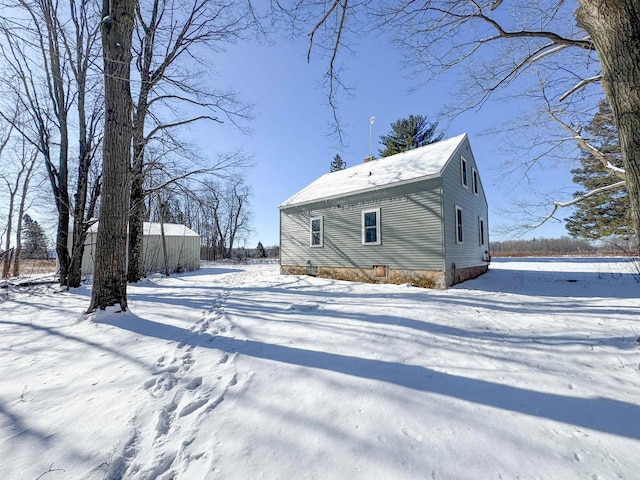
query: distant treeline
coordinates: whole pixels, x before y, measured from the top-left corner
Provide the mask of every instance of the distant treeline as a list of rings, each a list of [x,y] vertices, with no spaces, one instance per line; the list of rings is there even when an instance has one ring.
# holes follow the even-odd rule
[[[576,255],[574,256],[605,255],[625,255],[633,252],[635,244],[634,240],[617,238],[612,240],[591,243],[585,240],[565,236],[557,239],[537,238],[526,240],[510,240],[494,242],[490,244],[491,256],[496,257],[548,256]]]

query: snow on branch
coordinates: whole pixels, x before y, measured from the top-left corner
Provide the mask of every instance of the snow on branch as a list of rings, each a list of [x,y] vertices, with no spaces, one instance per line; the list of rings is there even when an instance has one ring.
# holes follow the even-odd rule
[[[569,90],[559,97],[559,101],[561,102],[574,93],[579,90],[583,88],[587,85],[591,83],[595,83],[600,82],[602,78],[601,74],[595,76],[581,80],[581,81]]]
[[[614,166],[609,160],[610,159],[597,148],[590,144],[581,134],[581,130],[568,124],[561,119],[559,117],[551,107],[551,105],[543,89],[543,97],[546,103],[548,115],[557,123],[566,130],[571,133],[571,139],[575,141],[579,146],[581,148],[598,159],[603,166],[607,170],[617,177],[624,181],[626,179],[625,170],[622,168]]]

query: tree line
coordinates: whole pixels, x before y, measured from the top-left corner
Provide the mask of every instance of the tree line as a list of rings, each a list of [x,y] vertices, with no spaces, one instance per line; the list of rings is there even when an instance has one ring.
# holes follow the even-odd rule
[[[579,256],[612,255],[631,255],[637,247],[635,240],[631,239],[613,239],[609,241],[595,243],[582,239],[564,236],[556,239],[542,238],[535,238],[528,240],[508,240],[491,242],[490,246],[491,256],[496,257],[554,256]]]

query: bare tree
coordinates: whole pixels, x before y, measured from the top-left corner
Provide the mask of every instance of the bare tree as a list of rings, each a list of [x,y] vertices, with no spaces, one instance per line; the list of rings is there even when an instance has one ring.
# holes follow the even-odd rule
[[[108,306],[119,305],[122,311],[127,310],[127,279],[126,275],[127,235],[127,227],[130,191],[130,168],[132,131],[131,116],[132,99],[130,88],[130,77],[131,49],[136,0],[103,0],[101,28],[104,66],[105,119],[103,147],[103,177],[102,196],[96,242],[95,270],[91,301],[88,311],[104,309]]]
[[[151,142],[175,146],[180,143],[176,137],[176,131],[181,127],[200,121],[222,122],[225,118],[235,123],[238,119],[247,117],[248,109],[238,103],[236,93],[227,91],[217,91],[205,88],[196,79],[200,76],[191,71],[197,61],[200,47],[207,47],[209,52],[218,50],[222,44],[233,42],[240,37],[246,24],[243,11],[229,1],[192,0],[187,2],[172,0],[154,0],[148,4],[139,3],[136,10],[136,40],[134,44],[135,63],[139,77],[139,88],[133,116],[133,155],[132,162],[131,211],[129,223],[129,252],[128,281],[137,282],[143,276],[142,249],[142,224],[147,215],[144,199],[149,192],[145,189],[146,158],[145,153]],[[174,112],[174,117],[162,118],[159,113],[162,108]],[[190,175],[200,172],[196,168]],[[210,169],[220,169],[219,164]]]
[[[0,52],[11,74],[3,78],[5,89],[21,102],[20,109],[30,117],[29,121],[13,125],[28,141],[38,148],[46,166],[58,213],[56,248],[60,273],[60,285],[67,285],[69,264],[68,237],[70,212],[69,205],[68,150],[69,146],[68,115],[70,104],[65,59],[61,52],[59,24],[56,19],[56,5],[50,0],[39,0],[32,2],[17,0],[4,7],[20,9],[17,14],[3,18],[0,27],[3,40],[0,44]],[[0,109],[0,115],[6,122],[10,120]]]
[[[249,231],[249,225],[251,217],[248,207],[249,200],[251,192],[249,187],[245,184],[243,178],[234,178],[227,186],[225,193],[225,203],[226,215],[225,230],[228,241],[228,248],[226,256],[230,257],[236,241]]]
[[[250,231],[251,213],[249,207],[250,189],[244,182],[244,178],[239,175],[223,183],[211,180],[203,182],[203,186],[198,193],[202,220],[200,230],[196,230],[205,238],[205,246],[213,249],[215,253],[213,259],[230,257],[236,241]]]
[[[78,158],[76,188],[73,198],[73,238],[68,280],[68,285],[72,287],[80,287],[82,260],[86,235],[94,216],[101,185],[101,179],[99,174],[92,180],[91,171],[101,142],[103,109],[102,85],[96,71],[96,63],[99,57],[99,20],[97,12],[93,12],[91,2],[81,1],[79,5],[75,0],[69,0],[71,26],[69,34],[64,28],[60,28],[66,55],[75,85],[75,101],[78,125]]]
[[[17,110],[12,117],[14,121],[9,124],[0,140],[0,157],[3,161],[3,168],[0,172],[0,177],[8,194],[7,215],[7,224],[4,232],[5,238],[4,248],[6,252],[3,258],[2,278],[8,278],[11,272],[11,263],[13,262],[12,276],[19,276],[20,266],[22,219],[26,210],[30,184],[33,177],[38,153],[29,150],[26,140],[16,141],[9,150],[9,146],[14,132],[13,125],[18,122],[19,116]],[[14,216],[16,217],[15,240],[15,247],[11,249],[11,241],[14,230],[13,226]]]
[[[30,184],[33,177],[35,167],[38,156],[37,151],[27,152],[25,148],[25,143],[23,140],[22,144],[23,148],[22,155],[22,168],[26,168],[22,185],[22,189],[17,217],[16,232],[16,243],[12,276],[17,277],[20,273],[20,266],[22,247],[22,230],[23,220],[26,210],[28,196],[30,188]]]
[[[15,176],[15,179],[11,179],[8,174],[0,171],[0,177],[4,182],[9,196],[9,200],[7,216],[7,222],[4,233],[5,237],[3,260],[2,278],[8,278],[10,269],[11,261],[14,253],[11,247],[11,241],[13,214],[15,206],[15,200],[21,178],[24,172],[24,168],[20,168]],[[6,149],[12,134],[13,128],[10,123],[9,126],[3,134],[0,140],[0,159],[6,160]],[[14,119],[17,115],[17,112],[14,112]]]
[[[15,10],[15,14],[4,18],[0,26],[5,40],[1,51],[11,73],[3,78],[5,90],[21,102],[21,108],[30,119],[15,126],[26,139],[38,148],[46,166],[58,213],[56,245],[61,285],[79,286],[83,243],[99,190],[99,183],[92,184],[89,173],[100,139],[102,107],[101,86],[96,80],[96,60],[99,54],[98,35],[98,18],[92,3],[70,0],[62,4],[52,0],[9,0],[5,7]],[[71,139],[78,132],[78,163],[77,176],[73,176],[72,167]],[[73,254],[69,253],[70,218],[73,214]],[[77,118],[70,119],[73,103],[76,107]],[[75,182],[76,189],[72,200],[69,192]],[[0,116],[9,121],[1,111]],[[78,128],[69,128],[71,123]]]

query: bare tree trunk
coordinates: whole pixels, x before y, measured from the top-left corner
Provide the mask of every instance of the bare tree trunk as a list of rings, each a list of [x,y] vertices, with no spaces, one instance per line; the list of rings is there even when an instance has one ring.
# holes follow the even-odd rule
[[[74,41],[71,46],[65,41],[67,55],[71,58],[70,63],[77,86],[78,140],[78,173],[76,191],[74,195],[73,224],[73,239],[69,271],[68,283],[70,287],[79,287],[81,283],[84,244],[94,210],[95,195],[99,192],[99,178],[90,193],[90,170],[95,158],[95,152],[97,147],[98,127],[101,115],[95,105],[88,110],[87,105],[93,103],[99,104],[100,97],[88,96],[88,92],[93,90],[94,82],[89,80],[91,66],[97,58],[95,45],[99,34],[94,26],[90,5],[82,1],[79,6],[75,0],[70,0],[70,6],[74,29],[73,33]]]
[[[140,21],[144,33],[142,50],[137,60],[139,67],[141,84],[133,119],[133,151],[130,206],[128,258],[128,281],[135,284],[144,276],[143,251],[143,226],[145,214],[144,169],[144,154],[147,141],[144,134],[144,129],[149,107],[148,100],[150,91],[152,87],[151,78],[151,69],[153,58],[154,41],[157,23],[158,1],[153,2],[152,17],[148,24]]]
[[[143,226],[146,210],[145,206],[144,177],[143,166],[144,168],[144,142],[142,129],[143,125],[138,126],[134,119],[133,148],[134,152],[132,170],[129,226],[128,265],[128,281],[132,283],[136,283],[144,276],[143,253]]]
[[[161,237],[163,253],[163,260],[165,275],[168,278],[170,274],[168,262],[168,255],[166,241],[164,226],[164,214],[163,216],[164,202],[159,198],[158,198],[160,210],[159,221],[160,221]]]
[[[132,130],[131,123],[132,98],[130,88],[130,69],[135,0],[103,0],[103,18],[101,26],[104,64],[105,100],[105,125],[103,145],[103,185],[96,245],[95,269],[91,303],[88,311],[103,309],[112,305],[119,305],[124,312],[127,308],[127,230],[130,190],[129,171],[130,167]]]
[[[640,2],[636,0],[580,0],[580,5],[576,13],[577,22],[590,34],[598,52],[603,73],[602,84],[612,109],[615,124],[619,132],[623,163],[626,174],[626,185],[630,201],[631,215],[637,238],[640,238]]]
[[[69,145],[67,92],[62,67],[63,58],[60,49],[60,34],[57,13],[57,5],[50,0],[45,0],[41,7],[47,30],[48,53],[51,73],[51,87],[50,94],[53,98],[60,137],[59,141],[57,181],[57,194],[58,220],[56,240],[56,249],[59,266],[59,285],[68,286],[68,278],[70,259],[68,244],[70,213],[68,185],[68,149]],[[43,50],[43,55],[48,55]]]
[[[14,254],[14,248],[10,248],[6,250],[5,250],[3,258],[4,260],[3,269],[3,273],[2,278],[8,278],[9,276],[10,269]]]

